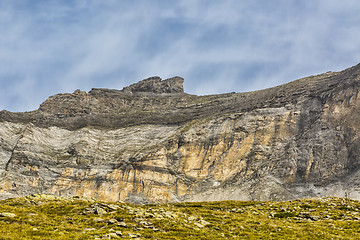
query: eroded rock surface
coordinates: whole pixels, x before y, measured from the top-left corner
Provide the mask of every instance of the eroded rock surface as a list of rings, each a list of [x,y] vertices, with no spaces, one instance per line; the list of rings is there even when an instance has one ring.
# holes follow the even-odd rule
[[[339,72],[331,72],[298,80],[284,85],[255,92],[200,96],[189,95],[183,92],[183,79],[178,77],[165,80],[155,77],[147,79],[120,90],[94,89],[87,93],[78,90],[71,94],[59,94],[51,97],[42,104],[38,110],[24,113],[0,112],[0,198],[42,193],[53,194],[62,196],[79,195],[110,201],[128,201],[137,203],[177,201],[246,200],[281,200],[319,196],[345,196],[360,200],[360,95],[360,65]]]

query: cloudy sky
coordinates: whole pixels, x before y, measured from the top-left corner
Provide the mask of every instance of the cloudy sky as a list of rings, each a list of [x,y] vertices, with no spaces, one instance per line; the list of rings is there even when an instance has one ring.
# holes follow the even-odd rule
[[[88,91],[94,87],[121,89],[130,84],[151,76],[159,76],[164,79],[178,75],[185,79],[184,87],[186,92],[199,95],[232,92],[242,92],[266,88],[288,82],[298,78],[329,71],[336,71],[344,69],[360,62],[360,1],[356,0],[183,0],[176,1],[164,0],[0,0],[0,110],[27,111],[36,109],[48,96],[63,92],[72,92],[77,89]]]

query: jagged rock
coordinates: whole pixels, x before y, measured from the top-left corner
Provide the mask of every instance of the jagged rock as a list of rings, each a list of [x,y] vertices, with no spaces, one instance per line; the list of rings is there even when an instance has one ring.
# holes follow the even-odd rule
[[[137,93],[153,93],[157,94],[166,93],[184,93],[183,85],[184,79],[180,77],[174,77],[169,79],[163,80],[159,77],[151,77],[149,78],[144,80],[137,83],[124,88],[122,91],[129,94],[130,93],[134,94]]]
[[[277,87],[249,93],[234,93],[205,96],[196,96],[183,93],[182,78],[167,79],[151,78],[120,90],[93,89],[89,92],[76,91],[71,94],[60,94],[50,97],[36,111],[20,113],[0,111],[0,199],[39,193],[67,196],[75,195],[109,201],[128,201],[136,203],[183,201],[236,200],[283,200],[307,197],[330,196],[344,196],[360,200],[360,135],[360,64],[340,72],[332,72],[301,79]],[[170,217],[161,212],[153,212],[155,218]],[[97,206],[107,212],[116,210],[109,206]],[[146,217],[139,209],[136,214]]]

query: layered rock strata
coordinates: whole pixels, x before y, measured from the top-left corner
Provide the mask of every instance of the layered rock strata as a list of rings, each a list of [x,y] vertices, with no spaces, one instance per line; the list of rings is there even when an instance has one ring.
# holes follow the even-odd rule
[[[284,85],[255,92],[200,96],[186,94],[183,90],[183,79],[179,77],[165,80],[155,77],[147,79],[120,90],[102,89],[93,89],[89,92],[77,91],[71,94],[59,94],[51,97],[42,104],[38,110],[32,112],[16,113],[0,111],[0,197],[5,198],[40,193],[45,193],[63,196],[80,195],[110,201],[128,201],[137,203],[152,202],[232,200],[283,200],[306,197],[327,196],[344,196],[360,200],[360,75],[360,64],[340,72],[331,72],[298,80]]]

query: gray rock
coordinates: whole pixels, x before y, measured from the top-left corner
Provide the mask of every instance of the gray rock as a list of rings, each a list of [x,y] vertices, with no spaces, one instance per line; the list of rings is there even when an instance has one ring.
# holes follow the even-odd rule
[[[161,230],[155,227],[151,226],[150,225],[150,229],[154,231],[155,232],[157,232]]]
[[[121,238],[122,234],[120,235],[119,235],[116,233],[110,233],[107,235],[111,238],[115,238],[116,239]]]
[[[104,219],[100,218],[94,218],[93,221],[98,223],[103,222],[104,222]]]
[[[117,226],[123,227],[127,227],[127,224],[124,222],[119,222],[118,221]]]
[[[204,226],[211,224],[211,223],[205,220],[202,219],[198,222]]]
[[[108,219],[107,222],[109,224],[116,224],[119,222],[115,219]]]
[[[193,222],[195,223],[193,224],[199,228],[201,228],[206,227],[202,224],[197,222]]]
[[[148,226],[152,224],[147,221],[140,221],[139,224],[146,226]]]
[[[98,229],[92,228],[85,228],[82,230],[87,231],[96,231]]]
[[[106,205],[110,210],[115,211],[119,208],[119,206],[114,204],[108,204]]]
[[[102,209],[104,208],[99,207],[95,207],[95,208],[96,215],[97,213],[100,217],[101,216],[107,213],[106,210]]]
[[[11,218],[16,217],[16,214],[7,212],[2,212],[1,214],[0,212],[0,217],[10,217]]]
[[[128,233],[128,236],[131,238],[137,238],[141,237],[141,234],[139,233],[132,234],[134,233]]]
[[[320,220],[320,217],[315,215],[310,215],[309,217],[311,220],[316,221]]]
[[[19,113],[0,111],[0,178],[1,188],[0,199],[44,193],[33,198],[45,199],[50,193],[52,200],[59,196],[81,195],[113,202],[126,201],[138,203],[190,201],[243,200],[285,200],[308,197],[335,196],[359,199],[360,171],[360,138],[360,64],[344,71],[327,73],[297,80],[277,87],[249,93],[234,93],[206,96],[194,96],[183,92],[182,79],[178,77],[164,81],[157,77],[148,79],[120,90],[94,89],[87,93],[79,91],[51,96],[35,111]],[[94,205],[95,212],[101,216],[109,211],[118,211],[113,205]],[[177,218],[173,213],[157,212],[151,214],[156,218]],[[145,214],[138,209],[128,211],[145,218]],[[81,200],[70,197],[69,201]],[[91,210],[83,213],[91,214]]]
[[[183,84],[184,79],[180,77],[174,77],[169,79],[163,80],[159,77],[151,77],[149,78],[144,80],[137,83],[124,88],[122,91],[126,93],[153,93],[157,94],[166,93],[184,93]]]

